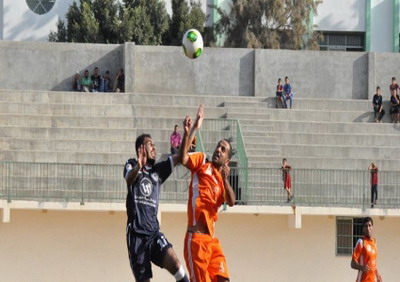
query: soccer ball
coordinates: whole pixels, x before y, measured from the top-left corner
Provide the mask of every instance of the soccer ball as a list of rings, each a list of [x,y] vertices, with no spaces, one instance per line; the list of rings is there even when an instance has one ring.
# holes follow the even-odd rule
[[[186,56],[192,59],[198,58],[202,53],[203,51],[203,39],[201,34],[198,30],[194,29],[189,29],[184,35],[182,41],[182,45]]]

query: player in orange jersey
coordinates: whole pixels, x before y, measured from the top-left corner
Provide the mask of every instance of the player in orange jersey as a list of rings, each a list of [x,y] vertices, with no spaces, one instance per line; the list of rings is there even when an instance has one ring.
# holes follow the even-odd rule
[[[376,265],[377,252],[376,239],[372,237],[373,221],[371,217],[366,217],[363,221],[363,233],[364,237],[359,239],[357,243],[352,256],[351,267],[354,269],[358,270],[358,273],[356,282],[381,282],[382,280],[377,268]]]
[[[190,145],[197,131],[201,126],[204,115],[204,110],[202,105],[200,105],[196,120],[192,126],[191,122],[184,126],[186,139],[183,143],[187,144],[183,151],[181,163],[191,171],[191,181],[189,189],[188,210],[188,223],[187,232],[185,238],[184,253],[185,259],[190,275],[191,282],[229,281],[229,277],[226,260],[218,239],[214,235],[214,228],[219,207],[226,201],[229,206],[233,206],[235,201],[235,194],[229,183],[228,177],[230,172],[229,163],[232,153],[232,148],[230,142],[225,139],[219,141],[214,151],[211,161],[207,160],[205,154],[201,152],[197,153],[188,153]]]

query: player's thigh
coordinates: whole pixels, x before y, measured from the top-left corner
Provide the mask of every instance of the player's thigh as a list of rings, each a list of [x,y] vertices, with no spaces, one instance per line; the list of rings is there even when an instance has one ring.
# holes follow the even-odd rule
[[[152,276],[152,272],[150,258],[150,251],[147,244],[145,236],[134,235],[130,232],[127,236],[128,250],[130,265],[136,281],[144,282],[149,281]]]
[[[210,262],[208,267],[208,271],[210,274],[212,281],[229,281],[229,274],[226,259],[224,255],[220,244],[218,239],[214,237],[212,244],[212,254]]]
[[[171,247],[167,249],[164,256],[161,267],[162,267],[168,270],[171,274],[175,274],[179,269],[181,265],[181,264],[174,250],[171,245]]]
[[[177,260],[176,255],[173,251],[171,253],[172,246],[163,233],[159,232],[153,239],[151,245],[151,261],[156,265],[162,268],[166,268],[169,270],[168,268],[164,266],[164,262],[169,260],[170,259],[174,259],[174,257],[171,257],[171,254],[174,255]]]
[[[211,257],[211,247],[212,237],[206,234],[192,233],[186,233],[185,239],[184,254],[187,268],[189,272],[191,281],[206,282],[211,282],[210,276],[208,272],[208,268]]]

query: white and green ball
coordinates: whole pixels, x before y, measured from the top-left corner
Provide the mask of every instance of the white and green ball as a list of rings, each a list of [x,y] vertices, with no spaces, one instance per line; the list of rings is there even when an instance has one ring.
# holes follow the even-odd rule
[[[194,29],[189,29],[184,35],[182,41],[182,45],[186,56],[192,59],[196,59],[197,58],[202,54],[203,50],[203,39],[201,34],[198,30]]]

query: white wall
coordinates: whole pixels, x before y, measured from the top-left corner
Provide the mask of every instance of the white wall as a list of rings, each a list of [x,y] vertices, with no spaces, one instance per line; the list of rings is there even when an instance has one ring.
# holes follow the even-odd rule
[[[4,1],[3,18],[4,16],[3,39],[13,41],[47,41],[49,32],[52,30],[56,31],[56,24],[60,16],[64,20],[65,14],[73,0],[57,0],[52,8],[48,13],[41,15],[36,14],[29,9],[25,0]]]
[[[325,31],[344,31],[365,32],[366,27],[365,26],[365,1],[355,0],[325,0],[317,7],[317,13],[318,15],[314,17],[314,22],[317,26],[316,30]]]
[[[0,39],[3,39],[11,41],[47,41],[50,31],[56,31],[56,25],[59,17],[64,20],[69,7],[73,2],[75,0],[57,0],[50,12],[42,15],[38,15],[31,11],[27,5],[25,0],[9,0],[9,1],[0,0],[0,8],[3,1],[4,1],[4,5],[3,9],[0,9]],[[207,15],[212,13],[212,9],[207,6],[213,4],[213,0],[200,0],[203,10]],[[165,0],[168,13],[172,14],[171,5],[171,0]],[[212,17],[208,16],[207,25],[212,25]],[[2,17],[4,17],[4,26],[2,26],[1,21]]]
[[[371,7],[372,5],[371,18],[372,19],[371,26],[371,51],[378,52],[392,52],[393,46],[393,9],[393,0],[372,0]]]
[[[42,281],[83,281],[87,282],[116,281],[134,281],[129,265],[125,239],[125,227],[126,217],[124,212],[37,211],[21,210],[11,210],[11,223],[0,223],[0,265],[1,281],[17,281],[21,282]],[[217,234],[227,259],[231,280],[245,282],[267,282],[274,281],[285,282],[322,281],[326,282],[355,281],[356,271],[350,268],[350,256],[340,257],[335,256],[335,246],[336,222],[334,216],[303,216],[301,229],[289,229],[286,215],[266,215],[221,213],[216,227]],[[398,268],[400,261],[397,250],[400,243],[400,218],[374,217],[374,227],[379,249],[378,266],[384,281],[398,281]],[[161,229],[172,244],[179,258],[183,261],[183,244],[186,222],[186,213],[162,213]],[[154,282],[163,281],[175,281],[167,272],[154,266]]]

